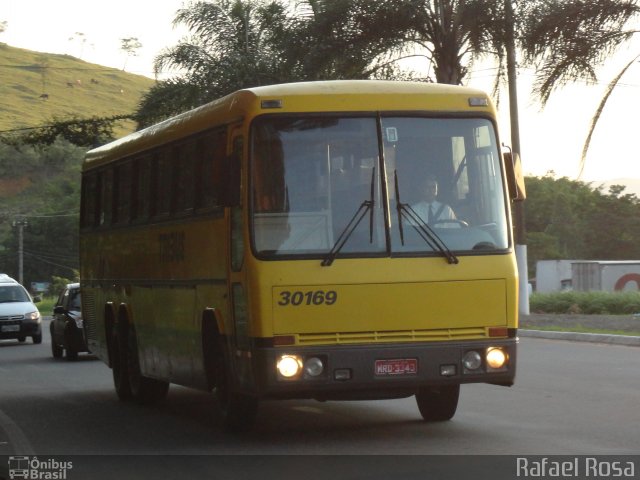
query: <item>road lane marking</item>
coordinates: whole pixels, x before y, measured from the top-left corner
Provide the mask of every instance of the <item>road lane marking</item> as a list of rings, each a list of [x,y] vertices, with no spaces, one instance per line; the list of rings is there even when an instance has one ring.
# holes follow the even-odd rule
[[[5,433],[8,438],[14,453],[21,455],[35,455],[35,452],[23,431],[20,428],[12,419],[1,410],[0,411],[0,427]]]

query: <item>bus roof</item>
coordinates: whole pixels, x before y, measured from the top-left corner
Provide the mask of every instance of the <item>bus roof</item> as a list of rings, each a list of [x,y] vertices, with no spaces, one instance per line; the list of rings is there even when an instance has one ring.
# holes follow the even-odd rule
[[[492,104],[486,93],[480,90],[444,84],[374,80],[338,80],[330,81],[305,82],[273,85],[244,89],[129,135],[88,152],[83,167],[87,169],[164,144],[171,142],[216,126],[237,122],[248,116],[252,117],[264,113],[307,112],[427,111],[436,112],[452,112],[473,111],[494,112]],[[480,103],[472,106],[470,99],[479,99]],[[266,100],[275,101],[262,104]]]

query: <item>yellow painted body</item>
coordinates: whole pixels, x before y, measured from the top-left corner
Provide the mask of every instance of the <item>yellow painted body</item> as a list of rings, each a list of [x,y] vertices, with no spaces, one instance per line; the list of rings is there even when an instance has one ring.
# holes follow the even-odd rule
[[[343,334],[359,333],[358,342],[380,342],[416,340],[423,341],[487,337],[487,327],[517,328],[516,276],[514,260],[511,255],[463,258],[457,266],[448,265],[443,258],[339,259],[330,267],[321,267],[318,261],[251,262],[248,289],[251,293],[252,336],[267,337],[274,335],[296,335],[300,343],[344,343]],[[305,296],[300,305],[279,305],[282,291],[314,292],[319,290],[337,292],[337,301],[331,305],[315,305]],[[385,331],[395,333],[385,336]]]

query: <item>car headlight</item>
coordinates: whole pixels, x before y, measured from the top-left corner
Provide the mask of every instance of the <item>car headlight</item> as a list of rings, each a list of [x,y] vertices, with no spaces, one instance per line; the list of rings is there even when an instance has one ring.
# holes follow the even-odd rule
[[[31,312],[25,315],[25,318],[28,320],[37,321],[39,322],[41,318],[39,311],[34,311],[36,312]]]

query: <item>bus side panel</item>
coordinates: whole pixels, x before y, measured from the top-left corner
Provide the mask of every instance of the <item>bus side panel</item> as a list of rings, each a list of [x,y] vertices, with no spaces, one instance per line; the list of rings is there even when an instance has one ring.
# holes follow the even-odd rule
[[[142,373],[147,376],[198,388],[206,388],[206,377],[203,366],[202,339],[202,314],[208,308],[219,310],[223,318],[228,318],[226,266],[227,236],[226,219],[221,214],[210,218],[190,219],[165,225],[161,224],[148,228],[127,228],[108,234],[83,236],[83,279],[87,284],[84,290],[90,302],[86,305],[91,350],[103,361],[108,362],[104,307],[109,301],[116,307],[125,305],[130,316],[129,321],[135,325]]]

